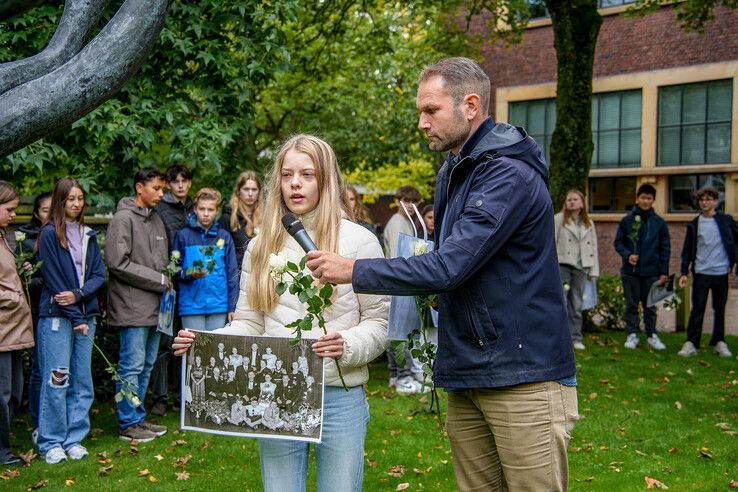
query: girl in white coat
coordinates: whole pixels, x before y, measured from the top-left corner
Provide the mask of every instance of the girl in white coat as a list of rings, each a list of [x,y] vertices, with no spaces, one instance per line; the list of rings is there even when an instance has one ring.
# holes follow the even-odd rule
[[[347,219],[344,187],[334,152],[326,142],[311,135],[296,135],[283,144],[269,177],[266,206],[260,234],[250,242],[244,258],[240,294],[232,324],[221,332],[293,338],[292,329],[284,326],[306,315],[306,307],[288,291],[278,297],[269,269],[269,254],[283,252],[291,262],[298,263],[305,253],[282,226],[281,217],[289,211],[300,218],[319,249],[332,251],[349,258],[383,258],[382,250],[375,236],[365,228]],[[333,306],[325,313],[328,334],[320,337],[311,347],[317,355],[324,358],[325,374],[324,416],[322,442],[315,445],[318,491],[361,491],[363,471],[363,446],[369,414],[363,386],[368,380],[367,364],[385,349],[389,305],[387,297],[354,293],[349,284],[335,287]],[[306,490],[309,443],[274,439],[259,439],[262,479],[265,491],[289,492]],[[184,353],[194,340],[194,332],[180,331],[174,341],[173,347],[177,355]],[[340,365],[348,391],[342,387],[335,364]]]
[[[594,223],[589,219],[585,205],[585,197],[579,190],[568,191],[562,211],[554,216],[557,251],[562,281],[566,298],[569,323],[573,346],[576,350],[584,350],[582,331],[582,309],[584,289],[587,281],[599,275],[597,244],[597,236]]]

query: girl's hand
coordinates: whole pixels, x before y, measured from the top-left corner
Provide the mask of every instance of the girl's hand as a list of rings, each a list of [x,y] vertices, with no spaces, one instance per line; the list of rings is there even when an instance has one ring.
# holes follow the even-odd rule
[[[227,315],[227,320],[229,323],[233,321],[234,317],[234,312],[228,312]]]
[[[678,284],[679,288],[684,288],[686,287],[688,282],[688,278],[686,275],[682,275],[679,279],[679,283]]]
[[[320,357],[330,357],[338,359],[343,355],[344,349],[344,340],[339,332],[332,332],[320,337],[312,346],[314,353]]]
[[[73,330],[80,333],[84,336],[88,335],[89,328],[88,324],[85,323],[74,327]]]
[[[190,347],[194,341],[196,334],[187,330],[180,330],[175,337],[173,341],[172,348],[174,351],[174,355],[179,356],[183,355]]]
[[[30,262],[26,261],[25,261],[22,266],[22,267],[26,274],[30,273],[31,269],[32,271],[33,266]]]
[[[207,269],[203,268],[199,270],[194,270],[191,275],[193,278],[198,279],[204,278],[208,273]]]
[[[70,291],[64,291],[54,296],[54,299],[59,305],[64,306],[72,305],[76,303],[76,298],[74,293]]]

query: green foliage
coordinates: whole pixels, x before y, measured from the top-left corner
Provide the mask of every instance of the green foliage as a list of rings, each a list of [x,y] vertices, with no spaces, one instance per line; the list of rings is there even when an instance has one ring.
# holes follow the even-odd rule
[[[625,330],[624,316],[625,312],[625,301],[620,277],[616,275],[602,275],[597,278],[598,303],[595,307],[584,312],[585,321],[585,325],[589,327],[594,327],[607,330]]]
[[[361,162],[352,170],[346,174],[346,180],[350,183],[364,184],[366,190],[362,198],[364,202],[370,204],[375,202],[377,198],[386,193],[392,193],[399,187],[410,183],[417,188],[423,201],[428,201],[432,200],[435,184],[436,167],[431,161],[423,159],[416,159],[408,162],[404,161],[397,163],[388,163],[371,168],[367,162]]]
[[[738,8],[738,0],[685,0],[678,2],[674,2],[672,7],[676,12],[676,19],[678,24],[687,32],[694,31],[703,34],[707,24],[714,20],[715,16],[714,10],[721,5],[728,9],[734,9]],[[662,0],[636,0],[635,4],[626,10],[625,15],[637,17],[641,17],[656,11],[665,5]]]

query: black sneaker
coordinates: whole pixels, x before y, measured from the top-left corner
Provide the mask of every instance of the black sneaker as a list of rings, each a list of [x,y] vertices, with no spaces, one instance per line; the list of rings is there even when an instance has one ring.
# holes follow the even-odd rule
[[[157,416],[165,416],[166,414],[167,407],[166,403],[162,402],[156,402],[152,407],[150,413]]]

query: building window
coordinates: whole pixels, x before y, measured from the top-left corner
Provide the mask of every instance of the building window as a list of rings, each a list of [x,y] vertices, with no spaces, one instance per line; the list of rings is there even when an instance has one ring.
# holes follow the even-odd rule
[[[594,147],[592,158],[592,168],[635,167],[640,166],[641,150],[641,90],[593,94],[592,103],[592,128]]]
[[[718,208],[722,208],[724,200],[725,182],[725,174],[695,174],[693,175],[674,175],[669,177],[669,212],[684,212],[693,213],[699,209],[696,197],[696,192],[701,188],[708,186],[716,188],[719,193],[719,203]]]
[[[730,163],[732,95],[732,79],[663,87],[659,88],[658,115],[658,165],[690,165],[697,164]]]
[[[546,159],[550,164],[550,159],[549,148],[556,121],[556,116],[555,99],[544,99],[510,103],[510,115],[509,120],[511,124],[524,127],[528,133],[539,145],[544,153]]]
[[[636,184],[636,177],[617,177],[615,178],[591,178],[589,181],[589,212],[624,212],[630,210],[635,202]]]

